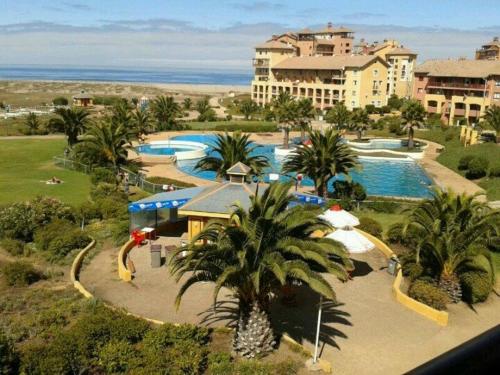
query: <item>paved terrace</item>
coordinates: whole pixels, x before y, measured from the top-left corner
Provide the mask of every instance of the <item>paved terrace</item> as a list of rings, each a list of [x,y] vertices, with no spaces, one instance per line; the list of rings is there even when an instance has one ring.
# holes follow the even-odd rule
[[[367,253],[354,256],[356,270],[351,281],[343,284],[330,277],[330,281],[336,291],[340,305],[327,304],[324,310],[321,343],[321,357],[331,362],[335,373],[342,374],[399,374],[409,370],[494,326],[499,323],[500,298],[493,293],[487,302],[475,306],[475,311],[463,304],[449,305],[450,318],[448,327],[442,327],[397,303],[392,294],[391,287],[393,279],[386,271],[386,259],[377,249]],[[211,283],[199,284],[187,291],[178,312],[173,305],[179,286],[169,274],[165,266],[154,269],[150,268],[149,245],[132,249],[131,256],[137,270],[134,280],[129,284],[118,279],[116,264],[117,249],[105,250],[94,257],[81,273],[80,278],[83,285],[97,297],[129,311],[146,317],[170,322],[202,324],[221,326],[229,324],[234,315],[229,295],[222,292],[219,300],[225,302],[219,307],[217,316],[212,314],[213,288]],[[318,296],[304,288],[299,291],[297,306],[287,307],[278,302],[272,307],[272,318],[278,332],[287,332],[298,341],[312,348],[314,340]],[[178,238],[161,238],[161,244],[179,244]]]

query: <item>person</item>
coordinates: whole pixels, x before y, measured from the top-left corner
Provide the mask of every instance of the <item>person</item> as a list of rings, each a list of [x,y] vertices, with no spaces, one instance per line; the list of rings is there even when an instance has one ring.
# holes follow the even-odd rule
[[[300,173],[298,173],[296,177],[296,181],[295,190],[297,191],[301,186],[302,181],[303,179],[303,175]]]

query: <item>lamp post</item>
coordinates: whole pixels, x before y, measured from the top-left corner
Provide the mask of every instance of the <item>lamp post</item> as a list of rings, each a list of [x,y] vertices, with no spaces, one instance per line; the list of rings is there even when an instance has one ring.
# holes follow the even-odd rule
[[[320,297],[318,311],[318,315],[316,332],[315,345],[314,355],[313,360],[313,364],[316,364],[318,359],[319,339],[320,329],[321,325],[322,307],[323,298],[320,294]]]

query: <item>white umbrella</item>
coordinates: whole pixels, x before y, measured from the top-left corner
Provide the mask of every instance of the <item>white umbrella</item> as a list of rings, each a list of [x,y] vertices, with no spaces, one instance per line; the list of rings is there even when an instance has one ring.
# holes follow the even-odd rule
[[[359,225],[360,223],[357,217],[344,210],[338,205],[334,205],[329,209],[319,216],[321,218],[327,221],[336,228],[353,227]]]
[[[343,244],[350,253],[364,253],[376,247],[373,243],[360,233],[353,229],[347,229],[349,230],[342,229],[338,229],[328,235],[325,237],[333,239]]]

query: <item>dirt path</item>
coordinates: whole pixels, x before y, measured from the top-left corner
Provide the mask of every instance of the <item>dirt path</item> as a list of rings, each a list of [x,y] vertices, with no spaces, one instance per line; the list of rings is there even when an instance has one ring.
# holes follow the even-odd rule
[[[500,298],[493,294],[486,303],[475,305],[475,312],[463,304],[450,306],[450,322],[448,327],[441,327],[397,303],[392,294],[391,287],[393,279],[386,271],[386,259],[377,251],[355,256],[357,270],[352,281],[341,283],[333,278],[329,280],[335,288],[340,306],[325,303],[321,333],[321,357],[333,363],[335,374],[364,374],[369,367],[371,374],[401,374],[500,323]],[[137,269],[136,277],[132,283],[125,283],[118,280],[116,269],[116,250],[104,250],[94,258],[81,273],[81,282],[96,296],[136,314],[165,321],[215,325],[227,325],[233,312],[229,295],[221,296],[220,301],[226,301],[220,307],[216,316],[210,314],[214,287],[210,284],[200,284],[188,291],[185,295],[179,309],[175,309],[174,303],[179,287],[164,266],[153,270],[149,264],[149,247],[132,250],[131,257]],[[298,306],[289,308],[277,302],[272,309],[272,318],[277,332],[285,332],[312,349],[314,340],[318,297],[306,289],[299,289],[298,294]]]

